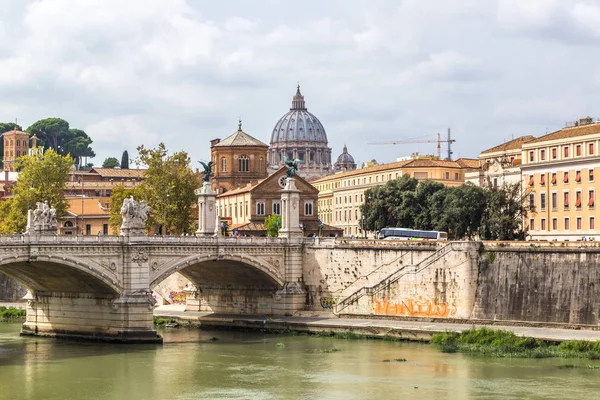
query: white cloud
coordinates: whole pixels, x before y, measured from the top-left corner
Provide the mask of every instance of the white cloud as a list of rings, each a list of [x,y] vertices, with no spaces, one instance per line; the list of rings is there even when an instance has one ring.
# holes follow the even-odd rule
[[[493,2],[470,0],[416,2],[391,0],[374,3],[363,0],[304,1],[302,7],[286,2],[269,2],[268,7],[241,0],[202,3],[189,0],[44,0],[19,2],[0,0],[0,121],[22,120],[30,122],[50,116],[62,117],[91,134],[99,163],[107,156],[117,156],[126,148],[132,153],[139,143],[150,147],[163,140],[171,150],[187,149],[194,160],[207,158],[210,138],[225,137],[236,129],[238,115],[243,117],[245,131],[266,142],[277,119],[289,109],[296,82],[300,81],[309,108],[325,125],[334,154],[340,152],[344,141],[357,161],[371,159],[389,160],[414,151],[427,152],[428,147],[371,148],[364,145],[368,138],[401,139],[454,128],[457,154],[475,157],[481,149],[494,146],[496,138],[510,129],[513,134],[544,133],[547,126],[584,115],[600,116],[594,107],[600,82],[600,61],[594,52],[580,48],[595,42],[599,34],[600,8],[593,0],[500,0]]]

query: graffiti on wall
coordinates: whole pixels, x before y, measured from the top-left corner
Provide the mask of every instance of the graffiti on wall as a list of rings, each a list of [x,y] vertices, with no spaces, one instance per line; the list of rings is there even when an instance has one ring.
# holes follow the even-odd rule
[[[171,291],[169,294],[169,298],[172,304],[185,304],[186,302],[186,293],[183,291]]]
[[[339,298],[335,297],[325,296],[324,297],[320,297],[320,304],[322,308],[327,309],[332,309],[337,305]]]
[[[408,316],[440,318],[447,318],[456,315],[457,309],[455,304],[450,305],[447,303],[439,303],[429,299],[423,299],[420,295],[417,299],[395,300],[391,300],[386,298],[380,299],[374,299],[374,308],[375,314]]]

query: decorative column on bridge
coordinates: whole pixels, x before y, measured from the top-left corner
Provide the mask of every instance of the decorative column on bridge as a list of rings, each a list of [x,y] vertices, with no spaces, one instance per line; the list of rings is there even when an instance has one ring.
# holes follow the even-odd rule
[[[216,196],[211,187],[212,170],[214,163],[211,161],[207,164],[201,161],[198,162],[203,165],[204,171],[203,184],[201,188],[196,190],[195,193],[198,197],[198,229],[195,235],[202,236],[219,236],[219,219],[216,207]]]
[[[299,212],[300,204],[300,190],[297,189],[295,185],[295,178],[288,176],[284,189],[282,190],[281,201],[282,222],[282,226],[279,232],[279,237],[291,238],[300,237],[302,233],[300,226]]]
[[[300,225],[300,191],[296,187],[294,178],[298,167],[299,160],[290,160],[285,157],[285,162],[288,168],[286,183],[281,196],[282,227],[279,232],[280,237],[287,238],[288,246],[284,256],[285,274],[286,281],[282,289],[276,293],[275,298],[276,302],[273,308],[274,312],[286,315],[291,315],[295,312],[303,309],[305,300],[306,292],[304,288],[303,273],[303,250],[301,238],[302,232]]]
[[[198,229],[195,233],[199,236],[215,236],[215,234],[218,230],[217,222],[218,218],[216,208],[216,195],[212,190],[210,181],[204,181],[202,186],[200,189],[196,189],[195,193],[198,197]]]

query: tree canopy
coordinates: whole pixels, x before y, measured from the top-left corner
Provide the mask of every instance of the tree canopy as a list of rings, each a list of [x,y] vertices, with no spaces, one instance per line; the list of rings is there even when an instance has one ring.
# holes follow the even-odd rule
[[[366,229],[376,231],[386,227],[400,227],[424,230],[446,231],[453,239],[471,238],[477,235],[485,239],[508,240],[523,236],[522,219],[525,214],[519,185],[508,186],[501,189],[483,188],[468,184],[455,187],[447,187],[440,183],[429,181],[418,182],[415,178],[404,175],[381,186],[369,189],[365,193],[365,201],[361,208],[361,212],[365,217]]]
[[[281,216],[273,214],[271,214],[265,218],[265,220],[264,224],[267,236],[272,237],[277,237],[279,232],[279,230],[281,227]]]
[[[77,166],[82,165],[82,157],[94,157],[95,154],[91,147],[92,139],[83,130],[77,129],[71,129],[68,122],[59,118],[46,118],[36,122],[26,129],[31,136],[36,135],[39,140],[41,145],[46,149],[50,148],[59,154],[64,155],[70,154],[75,160]]]
[[[62,156],[50,149],[43,153],[39,150],[30,155],[23,156],[17,159],[16,166],[20,169],[19,178],[12,193],[13,197],[2,202],[0,213],[0,233],[6,233],[21,232],[25,230],[27,219],[27,210],[35,208],[37,202],[42,202],[47,200],[52,207],[56,208],[58,218],[64,215],[68,207],[68,203],[64,197],[64,187],[74,160],[68,156]]]
[[[115,168],[119,166],[119,161],[114,157],[109,157],[105,159],[102,165],[103,168]]]
[[[191,161],[187,153],[182,151],[170,154],[162,142],[154,149],[147,149],[143,145],[138,147],[139,158],[135,162],[147,166],[144,180],[139,186],[143,199],[147,201],[151,211],[148,223],[161,225],[176,234],[191,233],[196,219],[192,216],[192,209],[198,199],[194,192],[200,185],[200,176],[194,173],[191,167]]]

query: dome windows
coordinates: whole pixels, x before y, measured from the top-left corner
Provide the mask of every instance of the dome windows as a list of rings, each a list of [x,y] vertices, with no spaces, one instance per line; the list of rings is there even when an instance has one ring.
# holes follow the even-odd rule
[[[249,170],[249,159],[247,155],[241,155],[238,160],[239,168],[239,172],[248,172]]]

